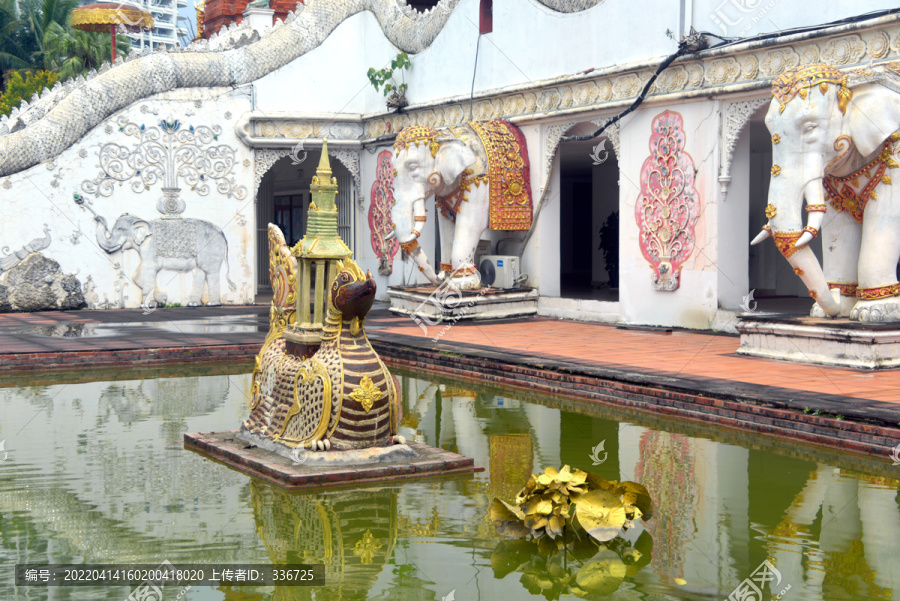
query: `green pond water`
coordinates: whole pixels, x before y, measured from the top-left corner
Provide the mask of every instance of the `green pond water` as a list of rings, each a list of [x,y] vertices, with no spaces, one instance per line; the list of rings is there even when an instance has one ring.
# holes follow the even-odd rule
[[[486,470],[477,474],[338,489],[288,492],[182,448],[182,433],[236,429],[246,414],[251,379],[246,366],[204,367],[172,376],[172,370],[40,376],[0,381],[0,600],[127,599],[132,587],[22,587],[14,583],[14,565],[30,563],[153,564],[170,563],[325,563],[328,585],[318,588],[229,586],[163,587],[163,599],[257,601],[290,599],[477,600],[568,598],[588,588],[592,599],[760,599],[782,598],[791,601],[851,599],[900,599],[900,469],[887,457],[866,459],[777,440],[574,401],[395,370],[402,384],[404,412],[403,435],[470,456]],[[611,479],[644,483],[655,502],[655,514],[606,547],[578,545],[571,553],[543,555],[535,546],[498,537],[487,513],[494,496],[511,501],[531,473],[567,464]]]

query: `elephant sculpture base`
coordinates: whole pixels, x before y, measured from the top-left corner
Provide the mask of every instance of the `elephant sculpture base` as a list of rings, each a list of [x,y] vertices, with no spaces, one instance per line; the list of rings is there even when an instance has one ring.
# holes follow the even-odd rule
[[[511,290],[485,289],[474,291],[454,289],[446,285],[437,288],[426,286],[388,287],[388,295],[391,301],[390,311],[395,314],[410,316],[428,337],[439,337],[449,325],[461,320],[503,319],[537,314],[539,293],[537,289],[532,288]]]
[[[741,338],[741,344],[737,354],[803,363],[869,369],[894,368],[900,366],[900,324],[880,323],[861,323],[809,317],[791,318],[760,314],[742,316],[736,326]]]

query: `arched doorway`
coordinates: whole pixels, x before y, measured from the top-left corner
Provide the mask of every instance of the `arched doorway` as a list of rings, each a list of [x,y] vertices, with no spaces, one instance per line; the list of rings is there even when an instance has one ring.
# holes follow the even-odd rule
[[[561,143],[559,151],[560,179],[560,205],[559,232],[560,254],[560,297],[608,301],[618,301],[619,249],[619,168],[612,144],[604,135],[594,140]],[[584,135],[597,131],[597,124],[586,122],[574,125],[565,135]]]
[[[294,159],[289,150],[274,151],[281,155],[261,178],[256,198],[257,296],[271,293],[268,269],[268,243],[267,228],[269,223],[274,223],[282,229],[286,242],[292,246],[304,236],[306,226],[312,179],[321,156],[321,149],[314,149],[298,155],[302,160]],[[330,151],[329,156],[332,173],[338,182],[338,193],[336,199],[338,214],[338,233],[351,250],[355,250],[353,240],[356,190],[353,175]]]

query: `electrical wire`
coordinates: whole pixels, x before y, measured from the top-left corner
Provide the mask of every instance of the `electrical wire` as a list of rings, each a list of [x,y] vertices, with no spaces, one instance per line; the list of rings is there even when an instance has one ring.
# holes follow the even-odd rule
[[[727,38],[705,31],[695,32],[701,36],[713,37],[723,40],[722,44],[710,47],[709,49],[719,49],[735,44],[777,38],[799,33],[811,32],[846,24],[851,24],[874,18],[900,13],[900,8],[896,8],[870,12],[818,25],[801,27],[764,34],[759,34],[749,38]],[[560,139],[560,143],[574,141],[585,141],[597,138],[608,128],[633,111],[643,102],[650,88],[660,73],[680,56],[695,52],[688,49],[683,39],[676,53],[666,58],[659,66],[656,71],[646,84],[637,99],[624,111],[612,118],[599,129],[592,134],[579,136],[565,136]]]
[[[473,68],[473,74],[470,93],[470,103],[469,120],[473,120],[473,112],[474,90],[475,79],[477,71],[477,65],[479,53],[480,44],[480,40],[483,34],[479,33],[476,44],[475,61]]]

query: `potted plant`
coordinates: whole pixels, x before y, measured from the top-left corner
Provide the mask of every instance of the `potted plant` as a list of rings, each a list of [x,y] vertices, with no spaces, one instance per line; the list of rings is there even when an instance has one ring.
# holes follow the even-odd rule
[[[383,85],[383,95],[388,97],[387,102],[388,107],[399,110],[408,105],[408,101],[406,97],[406,91],[408,87],[403,78],[403,70],[407,69],[411,66],[411,62],[408,56],[405,52],[400,52],[391,62],[391,67],[378,70],[370,68],[367,73],[368,78],[376,91]],[[400,70],[401,83],[398,86],[394,78],[394,72]]]

